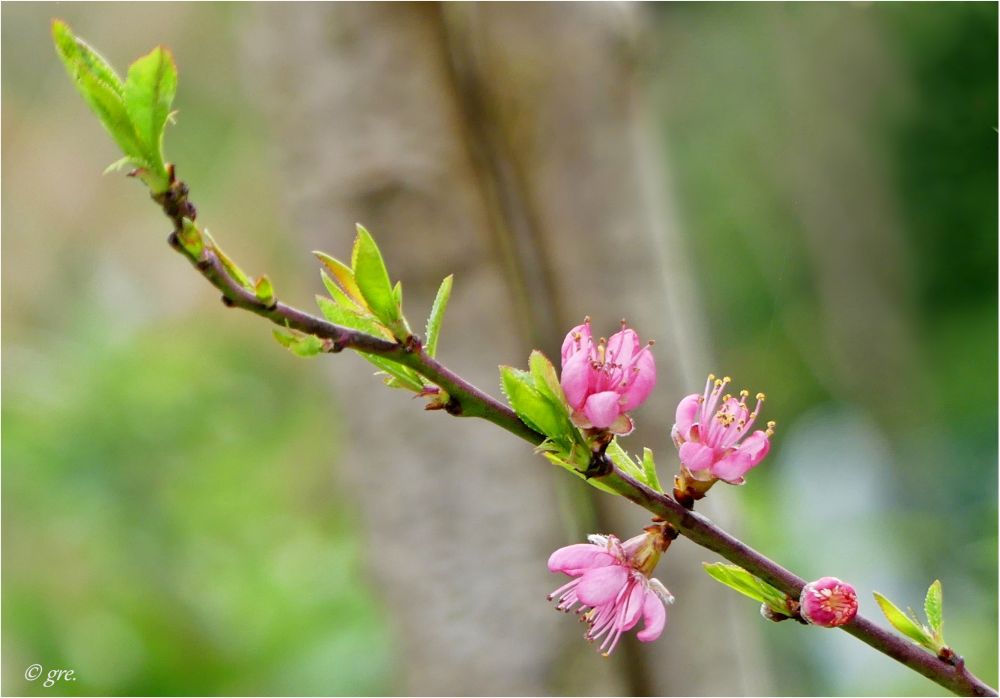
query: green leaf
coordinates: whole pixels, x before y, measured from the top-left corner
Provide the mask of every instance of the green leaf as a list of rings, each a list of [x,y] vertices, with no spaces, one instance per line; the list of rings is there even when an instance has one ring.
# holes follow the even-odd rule
[[[215,242],[207,228],[200,231],[213,252],[219,260],[229,276],[246,289],[252,292],[254,291],[254,284],[246,273],[231,259],[222,250]]]
[[[307,335],[287,332],[279,329],[273,329],[273,335],[278,342],[295,354],[302,357],[312,357],[324,351],[324,341],[313,335]]]
[[[448,275],[442,282],[436,294],[426,326],[426,339],[424,348],[427,354],[432,357],[436,356],[437,347],[444,314],[450,297],[453,281],[453,275]]]
[[[659,481],[652,450],[644,447],[642,463],[645,483],[650,487],[656,491],[662,493],[663,489]]]
[[[352,264],[355,281],[365,301],[376,317],[389,327],[395,330],[400,320],[400,312],[381,253],[369,232],[362,225],[357,224],[357,235],[352,253]]]
[[[605,452],[615,465],[632,477],[642,479],[643,477],[643,472],[635,462],[621,446],[616,436],[608,446]]]
[[[529,357],[529,367],[534,383],[535,388],[555,403],[561,405],[565,405],[566,399],[554,367],[547,357],[540,350],[533,350]],[[564,406],[564,411],[568,410]]]
[[[128,71],[124,85],[124,97],[125,107],[144,150],[146,160],[155,177],[162,178],[165,189],[168,178],[162,155],[162,144],[164,129],[171,112],[171,106],[177,89],[177,71],[170,51],[161,46],[133,62]]]
[[[583,480],[588,484],[602,491],[615,496],[619,496],[618,492],[598,478],[586,478],[584,473],[577,464],[574,464],[573,460],[566,458],[560,449],[555,452],[547,451],[543,451],[544,457],[551,462],[563,468],[574,475]]]
[[[105,175],[115,172],[119,172],[127,167],[133,168],[142,167],[142,163],[138,163],[129,156],[125,156],[107,166],[102,174]]]
[[[940,580],[936,580],[930,585],[925,598],[925,613],[934,638],[938,643],[943,643],[943,623],[942,586]]]
[[[501,386],[511,406],[521,419],[532,428],[547,436],[558,438],[563,432],[564,414],[536,389],[529,373],[507,366],[500,366]]]
[[[182,228],[177,234],[178,239],[187,254],[195,261],[201,261],[204,250],[205,241],[200,230],[190,220],[184,219]]]
[[[424,384],[419,375],[407,367],[397,364],[382,356],[362,353],[363,357],[378,368],[384,373],[391,377],[384,382],[391,387],[407,389],[417,393],[424,389]]]
[[[365,297],[361,295],[361,290],[354,278],[354,273],[351,268],[339,260],[329,255],[322,252],[313,252],[316,257],[330,272],[337,281],[344,293],[357,305],[359,309],[368,310],[368,305],[365,301]]]
[[[924,647],[936,651],[934,640],[920,624],[915,622],[884,596],[878,592],[874,592],[874,597],[888,621],[894,628]]]
[[[57,52],[76,88],[124,154],[144,167],[150,166],[144,148],[125,106],[124,86],[120,78],[106,60],[84,42],[76,37],[65,23],[55,19],[52,24],[52,34]]]
[[[258,300],[266,306],[270,307],[274,305],[276,301],[273,285],[270,280],[265,274],[258,278],[254,285],[254,292]]]
[[[787,596],[783,593],[740,567],[735,565],[718,562],[719,563],[703,563],[704,569],[708,574],[721,583],[758,602],[765,604],[775,612],[788,615]]]
[[[361,311],[361,306],[354,302],[326,272],[321,270],[321,277],[324,285],[327,291],[336,304],[345,309],[357,313]],[[366,308],[364,314],[368,314]]]
[[[327,320],[339,326],[351,328],[382,339],[391,339],[391,333],[383,326],[370,316],[344,307],[325,297],[317,295],[316,300],[321,311]]]

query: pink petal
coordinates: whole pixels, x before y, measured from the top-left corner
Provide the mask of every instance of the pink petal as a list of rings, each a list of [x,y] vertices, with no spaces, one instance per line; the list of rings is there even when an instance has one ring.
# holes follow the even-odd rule
[[[640,350],[640,341],[638,336],[634,330],[629,329],[625,329],[610,336],[607,344],[606,355],[608,361],[624,366],[630,364],[632,357]]]
[[[715,456],[713,449],[697,442],[689,441],[681,445],[679,451],[679,455],[681,462],[687,469],[693,473],[698,471],[707,470],[711,467]]]
[[[735,450],[711,466],[711,472],[713,476],[733,484],[742,484],[743,477],[753,466],[748,454]]]
[[[676,411],[674,427],[677,431],[678,436],[685,441],[690,440],[689,433],[692,427],[699,419],[701,407],[701,400],[703,396],[699,394],[693,394],[687,396],[680,401]]]
[[[643,630],[639,631],[636,636],[641,642],[650,642],[657,639],[661,635],[666,623],[666,609],[664,603],[656,593],[651,590],[646,590],[643,605]]]
[[[630,383],[623,395],[625,402],[622,408],[626,411],[634,409],[643,403],[652,391],[656,384],[656,372],[655,361],[652,354],[648,348],[643,348],[636,361],[634,367],[630,371],[638,370],[633,377],[625,377]]]
[[[622,412],[618,393],[614,391],[605,391],[588,396],[583,407],[583,412],[595,428],[604,429],[610,426]]]
[[[590,374],[592,370],[589,354],[582,351],[571,355],[569,359],[564,362],[560,382],[569,404],[575,409],[581,409],[589,392]]]
[[[582,603],[594,607],[603,606],[614,601],[617,595],[628,580],[629,572],[624,566],[616,564],[603,567],[594,568],[584,573],[577,587],[577,596]]]
[[[548,561],[548,569],[553,572],[562,572],[573,576],[577,576],[590,569],[610,564],[615,561],[614,557],[608,553],[607,549],[596,545],[588,544],[575,544],[558,549],[553,552]]]
[[[574,334],[580,334],[580,341],[579,348],[589,356],[590,348],[592,344],[592,338],[589,323],[584,323],[573,328],[567,334],[562,345],[561,354],[563,367],[565,365],[568,357],[572,354],[577,352],[578,347]]]
[[[760,463],[768,453],[770,449],[770,443],[769,438],[765,432],[758,430],[743,440],[737,450],[748,454],[752,463],[751,467],[754,467]]]
[[[625,613],[618,627],[624,632],[633,628],[638,622],[642,614],[644,607],[644,597],[647,592],[644,586],[640,583],[634,583],[627,597],[621,602],[625,604]]]

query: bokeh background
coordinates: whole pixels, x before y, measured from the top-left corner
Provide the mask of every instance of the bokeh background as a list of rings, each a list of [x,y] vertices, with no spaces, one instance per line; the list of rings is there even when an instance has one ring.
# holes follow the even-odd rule
[[[317,61],[277,75],[263,63],[304,50],[312,31],[337,31],[319,5],[284,9],[236,4],[6,4],[2,5],[3,689],[4,694],[375,694],[421,691],[420,675],[462,674],[461,668],[414,653],[377,523],[352,471],[370,468],[351,422],[358,399],[331,370],[368,373],[355,356],[299,361],[273,343],[259,320],[225,312],[212,293],[163,242],[169,229],[136,183],[99,172],[118,155],[67,79],[48,38],[49,19],[61,16],[120,68],[158,42],[172,47],[181,69],[178,124],[168,132],[167,151],[193,189],[203,221],[248,270],[267,270],[283,296],[305,306],[319,284],[307,254],[318,227],[301,187],[287,185],[299,165],[317,179],[312,150],[293,143],[273,95],[301,81],[344,78]],[[773,453],[745,487],[711,495],[732,513],[732,531],[806,578],[835,573],[863,590],[862,612],[875,615],[871,589],[916,608],[933,578],[944,582],[946,637],[983,679],[997,683],[997,7],[993,4],[681,4],[629,7],[564,5],[544,22],[515,7],[444,23],[453,38],[498,20],[516,36],[558,30],[556,18],[626,27],[627,45],[589,40],[552,42],[573,63],[626,56],[644,100],[644,185],[671,224],[659,243],[687,284],[666,332],[711,350],[685,359],[691,373],[724,372],[769,392],[768,415],[780,422]],[[713,641],[754,646],[753,664],[719,661],[710,672],[728,691],[791,694],[939,694],[938,688],[840,633],[761,625],[750,602],[725,607],[749,619],[735,630],[716,607],[728,594],[695,571],[668,582],[681,604],[701,587],[703,605],[678,609],[664,641],[710,655]],[[562,666],[529,685],[547,692],[701,692],[709,677],[690,676],[681,648],[647,667],[650,648],[630,645],[612,662],[571,649],[555,658]],[[556,490],[564,543],[600,513],[573,482]],[[614,302],[620,271],[596,259],[574,279]],[[76,670],[76,681],[47,689],[22,677],[31,663]],[[362,36],[392,37],[400,13],[388,19],[356,11],[349,19]],[[531,346],[529,330],[507,355],[451,356],[461,366],[519,361]],[[661,478],[675,468],[667,442],[670,412],[639,416],[658,425]],[[472,610],[443,607],[442,619],[500,636]],[[345,254],[352,218],[325,221],[331,252]],[[481,311],[446,325],[444,341],[489,322]],[[330,121],[317,96],[313,122],[346,144],[354,135]],[[583,644],[568,619],[543,615],[568,648]],[[420,92],[420,66],[387,62],[366,68],[403,74]],[[489,695],[514,690],[499,677],[465,690]],[[518,637],[496,637],[495,653],[518,660]],[[389,161],[411,158],[406,139],[389,139]],[[554,101],[582,87],[569,81],[539,93]],[[665,405],[700,385],[666,384]],[[408,605],[427,606],[416,569]],[[407,258],[390,256],[391,273],[408,281]],[[520,63],[509,80],[531,80],[532,65]],[[406,396],[386,393],[377,405],[406,403]],[[540,467],[525,448],[519,468]],[[463,497],[461,479],[442,486]],[[552,580],[541,577],[538,606]],[[684,679],[661,684],[658,671]],[[597,244],[582,231],[573,244]],[[444,121],[438,129],[477,128]],[[420,520],[420,500],[406,518]],[[599,677],[583,686],[572,675]]]

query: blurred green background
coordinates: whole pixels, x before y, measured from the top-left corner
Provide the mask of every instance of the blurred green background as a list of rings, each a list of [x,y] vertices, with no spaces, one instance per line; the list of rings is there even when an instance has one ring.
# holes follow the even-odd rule
[[[167,136],[168,157],[181,165],[209,225],[248,269],[267,269],[288,297],[307,298],[316,280],[297,276],[302,261],[282,243],[282,210],[275,195],[275,153],[238,65],[248,7],[212,4],[155,6],[3,4],[3,163],[3,692],[37,694],[367,694],[393,691],[392,625],[368,583],[351,500],[337,485],[338,428],[316,363],[296,360],[271,341],[259,323],[224,311],[161,240],[169,230],[138,184],[99,172],[118,155],[72,88],[49,43],[48,21],[61,16],[120,68],[156,43],[168,42],[180,62],[179,123]],[[646,68],[709,335],[720,363],[731,375],[768,375],[769,408],[781,416],[774,455],[737,494],[747,505],[746,539],[806,577],[824,575],[830,559],[842,560],[836,574],[914,607],[934,577],[944,583],[947,638],[984,680],[997,683],[997,9],[995,4],[798,6],[678,5],[649,7],[654,59]],[[916,676],[873,683],[871,675],[843,675],[833,657],[880,661],[870,649],[829,634],[828,654],[806,653],[795,633],[764,632],[777,689],[784,694],[926,693],[935,687]],[[31,663],[77,669],[78,681],[51,689],[22,680]],[[852,303],[852,288],[871,281],[870,267],[893,309]],[[852,82],[842,60],[883,66],[865,85]],[[855,482],[855,497],[830,502],[824,482]],[[329,656],[351,657],[331,671]]]

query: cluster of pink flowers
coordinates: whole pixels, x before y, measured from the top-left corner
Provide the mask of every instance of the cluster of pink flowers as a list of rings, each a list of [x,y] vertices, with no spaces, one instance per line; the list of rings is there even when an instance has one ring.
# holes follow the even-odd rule
[[[567,334],[562,346],[562,360],[561,385],[572,410],[573,421],[578,427],[607,430],[617,434],[627,434],[633,430],[633,422],[626,413],[644,402],[656,384],[655,362],[649,348],[653,343],[643,346],[637,334],[622,321],[622,329],[608,339],[602,338],[595,344],[591,332],[590,319],[586,318],[584,323],[575,327]]]
[[[765,399],[763,392],[756,395],[756,405],[752,411],[747,406],[748,390],[740,391],[739,398],[723,393],[731,378],[718,379],[709,374],[704,394],[691,394],[682,399],[676,411],[676,422],[672,430],[672,437],[678,449],[682,466],[697,480],[723,480],[731,484],[742,484],[744,475],[763,460],[770,448],[769,438],[773,435],[775,422],[768,422],[766,430],[759,430],[749,433]]]
[[[643,629],[636,634],[640,641],[649,642],[658,638],[666,625],[666,605],[673,602],[673,596],[658,580],[650,576],[667,544],[659,527],[651,527],[647,532],[621,543],[615,536],[590,535],[590,544],[577,544],[558,549],[551,556],[548,563],[549,571],[565,573],[575,578],[549,595],[550,600],[558,596],[557,610],[568,612],[574,609],[590,625],[585,636],[589,641],[603,640],[599,648],[606,657],[613,651],[623,633],[632,629],[643,619]]]

